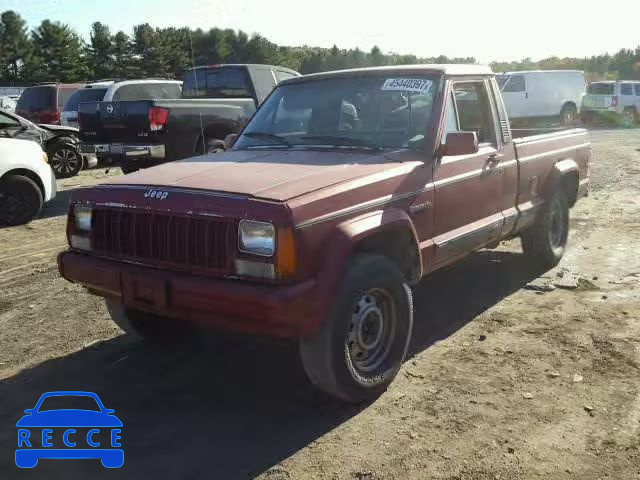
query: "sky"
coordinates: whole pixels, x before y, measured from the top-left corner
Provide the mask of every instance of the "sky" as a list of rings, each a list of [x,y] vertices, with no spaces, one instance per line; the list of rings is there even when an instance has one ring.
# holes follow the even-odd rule
[[[14,9],[34,28],[44,19],[58,20],[71,26],[87,40],[91,22],[98,21],[108,24],[114,34],[118,29],[130,33],[133,25],[147,22],[154,26],[184,26],[206,29],[213,27],[239,29],[249,34],[258,33],[277,44],[290,46],[309,45],[313,46],[368,49],[377,44],[383,51],[427,57],[441,55],[466,57],[471,56],[484,63],[496,60],[518,60],[529,57],[535,60],[553,55],[579,57],[617,51],[621,48],[634,48],[640,44],[640,0],[611,0],[604,2],[589,0],[458,0],[454,1],[440,0],[323,0],[319,1],[271,0],[110,0],[106,1],[66,0],[0,0],[0,11]]]

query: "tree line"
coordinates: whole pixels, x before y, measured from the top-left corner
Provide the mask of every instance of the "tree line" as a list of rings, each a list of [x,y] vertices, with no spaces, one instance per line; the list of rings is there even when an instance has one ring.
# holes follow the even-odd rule
[[[170,27],[166,28],[153,27],[147,23],[134,26],[131,34],[121,31],[113,33],[108,26],[98,21],[92,24],[88,41],[83,40],[70,26],[46,19],[30,31],[21,15],[13,11],[5,11],[0,16],[0,82],[17,85],[51,81],[77,82],[109,78],[129,78],[152,77],[181,78],[185,70],[194,65],[225,63],[266,63],[286,66],[304,74],[330,70],[371,66],[424,63],[477,63],[473,57],[451,58],[444,56],[426,58],[392,53],[384,53],[376,45],[369,52],[358,49],[323,48],[306,46],[298,47],[280,46],[257,34],[249,35],[241,31],[215,28],[208,30]],[[494,71],[537,69],[583,69],[593,78],[611,78],[640,79],[640,46],[634,50],[623,49],[613,55],[606,54],[585,58],[549,58],[535,62],[530,59],[514,62],[496,62],[492,64]]]

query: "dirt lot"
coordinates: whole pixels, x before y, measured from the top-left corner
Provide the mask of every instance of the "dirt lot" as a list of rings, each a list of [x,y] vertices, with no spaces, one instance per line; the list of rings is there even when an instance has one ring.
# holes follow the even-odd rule
[[[46,208],[43,218],[26,227],[0,229],[0,478],[245,478],[257,476],[266,480],[310,478],[371,480],[388,479],[638,479],[640,470],[640,130],[593,131],[594,155],[592,194],[572,211],[570,249],[559,267],[549,272],[533,272],[524,265],[517,241],[493,251],[479,252],[455,267],[435,274],[416,287],[417,313],[412,353],[390,390],[371,406],[349,409],[313,392],[297,363],[294,347],[258,342],[229,342],[219,345],[210,337],[176,348],[147,347],[121,335],[108,318],[101,301],[58,277],[54,255],[64,247],[65,213],[70,191],[106,178],[103,171],[86,172],[65,182],[56,203]],[[123,422],[124,468],[108,472],[95,461],[42,461],[33,471],[17,470],[12,459],[16,436],[15,422],[45,391],[66,389],[95,391]]]

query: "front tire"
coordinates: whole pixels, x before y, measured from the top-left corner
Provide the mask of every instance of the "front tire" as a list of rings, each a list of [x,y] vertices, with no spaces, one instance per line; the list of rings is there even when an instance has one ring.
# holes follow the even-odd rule
[[[623,111],[621,120],[623,128],[631,128],[635,125],[636,121],[636,115],[634,110],[630,109],[627,109]]]
[[[47,148],[47,153],[50,165],[56,178],[69,178],[78,174],[82,168],[84,163],[82,156],[78,150],[73,144],[63,141],[57,141]]]
[[[350,261],[332,306],[329,318],[316,333],[300,340],[300,354],[304,368],[311,382],[321,390],[344,401],[356,403],[375,399],[386,390],[400,369],[408,348],[413,328],[413,307],[411,291],[403,275],[393,263],[381,255],[359,254]]]
[[[43,206],[43,195],[40,189],[33,180],[21,175],[13,175],[3,180],[0,184],[0,223],[12,226],[24,224],[29,222],[38,216]]]
[[[525,256],[529,258],[533,264],[547,270],[556,266],[564,254],[567,242],[569,229],[569,212],[567,196],[563,189],[557,187],[543,207],[534,224],[521,234],[522,245]]]

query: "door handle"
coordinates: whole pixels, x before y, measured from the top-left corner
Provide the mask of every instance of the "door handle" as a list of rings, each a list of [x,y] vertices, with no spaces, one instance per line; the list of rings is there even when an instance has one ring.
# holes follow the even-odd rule
[[[525,92],[525,99],[528,99],[528,92]]]

